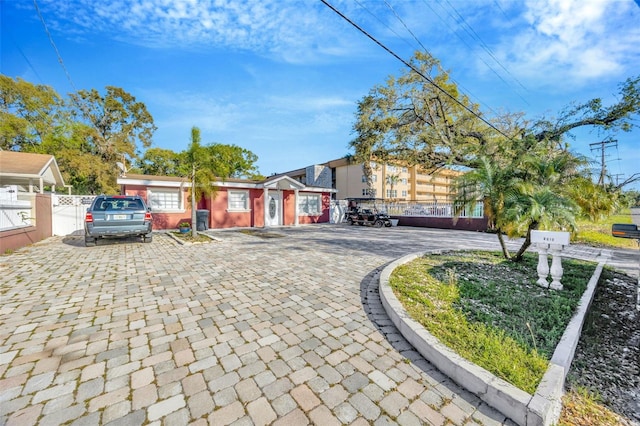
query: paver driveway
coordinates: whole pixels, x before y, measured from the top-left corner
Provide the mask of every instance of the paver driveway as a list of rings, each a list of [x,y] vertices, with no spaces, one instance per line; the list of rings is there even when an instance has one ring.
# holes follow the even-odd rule
[[[379,301],[376,276],[385,264],[405,254],[433,248],[463,247],[474,248],[498,247],[495,236],[477,233],[399,227],[380,229],[334,225],[318,225],[269,231],[283,237],[265,239],[233,231],[211,232],[219,241],[204,245],[181,246],[167,235],[158,233],[151,244],[128,241],[107,241],[86,249],[81,237],[52,238],[2,258],[0,322],[0,424],[142,425],[307,424],[504,424],[504,417],[447,379],[417,354],[390,323]]]

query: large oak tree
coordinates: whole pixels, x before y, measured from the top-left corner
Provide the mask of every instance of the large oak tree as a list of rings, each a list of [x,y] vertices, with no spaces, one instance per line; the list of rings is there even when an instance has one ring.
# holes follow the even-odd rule
[[[458,89],[436,59],[427,54],[418,52],[410,62],[411,66],[398,77],[389,77],[386,84],[375,86],[359,103],[354,130],[357,136],[351,143],[356,160],[364,164],[365,174],[370,175],[370,160],[418,165],[428,172],[447,166],[458,166],[470,172],[460,180],[459,200],[464,203],[481,199],[485,201],[487,213],[501,240],[506,257],[510,257],[502,238],[502,233],[525,236],[525,243],[513,258],[518,260],[529,245],[530,231],[540,227],[573,229],[575,215],[585,213],[592,217],[611,210],[616,195],[599,192],[598,206],[585,204],[575,189],[579,183],[585,191],[598,192],[586,177],[583,159],[569,150],[565,136],[575,128],[593,126],[609,131],[630,131],[640,111],[640,76],[628,79],[620,85],[620,96],[614,104],[605,107],[599,98],[580,104],[570,105],[555,118],[544,118],[528,121],[523,113],[505,113],[489,118]]]
[[[150,146],[155,127],[152,117],[144,105],[123,89],[108,86],[104,95],[95,90],[81,90],[65,100],[49,86],[36,85],[18,78],[14,79],[0,74],[0,148],[17,151],[43,153],[55,155],[66,182],[72,185],[75,193],[112,193],[118,191],[116,180],[117,173],[116,162],[124,160],[130,162],[137,157],[140,149]]]

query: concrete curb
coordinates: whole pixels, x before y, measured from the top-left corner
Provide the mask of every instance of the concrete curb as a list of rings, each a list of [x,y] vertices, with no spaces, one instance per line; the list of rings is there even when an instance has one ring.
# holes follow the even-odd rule
[[[384,309],[400,332],[416,349],[422,355],[441,371],[462,387],[475,394],[481,399],[521,426],[547,426],[553,424],[558,420],[561,410],[565,379],[570,367],[581,332],[585,317],[594,295],[596,286],[604,265],[609,258],[608,254],[601,253],[598,259],[598,264],[579,303],[575,313],[555,350],[546,372],[534,395],[528,393],[495,376],[488,371],[461,357],[442,343],[422,326],[411,318],[393,292],[389,284],[389,278],[394,269],[426,254],[441,254],[441,249],[407,255],[386,266],[380,274],[379,285],[380,295]]]

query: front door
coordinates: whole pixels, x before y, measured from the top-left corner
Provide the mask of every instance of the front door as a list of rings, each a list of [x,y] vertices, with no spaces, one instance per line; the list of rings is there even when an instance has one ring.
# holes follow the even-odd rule
[[[281,224],[281,197],[279,192],[269,191],[268,200],[266,207],[267,211],[266,216],[266,226],[277,226]]]

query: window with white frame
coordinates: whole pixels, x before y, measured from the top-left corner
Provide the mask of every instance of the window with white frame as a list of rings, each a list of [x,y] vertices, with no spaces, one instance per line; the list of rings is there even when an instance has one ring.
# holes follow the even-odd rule
[[[228,211],[249,211],[249,191],[243,190],[228,190]]]
[[[321,194],[298,194],[298,210],[299,214],[312,215],[322,215],[322,203]]]
[[[149,204],[152,210],[160,211],[165,210],[181,210],[182,208],[180,197],[181,193],[180,189],[166,188],[149,188],[147,192]]]
[[[363,189],[362,190],[362,196],[364,197],[375,196],[375,190],[366,188],[365,188]]]
[[[388,198],[396,198],[397,196],[397,190],[394,189],[394,190],[387,189],[386,192],[387,199]]]
[[[407,196],[407,192],[406,190],[402,190],[401,193],[402,197],[406,197]]]
[[[362,182],[365,183],[367,182],[367,178],[366,175],[363,174],[362,177]]]

